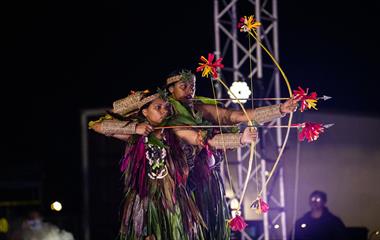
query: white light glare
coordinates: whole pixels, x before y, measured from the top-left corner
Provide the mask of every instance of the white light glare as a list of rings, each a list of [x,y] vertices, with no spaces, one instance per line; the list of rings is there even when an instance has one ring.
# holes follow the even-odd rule
[[[246,99],[251,95],[251,91],[248,86],[246,82],[242,82],[236,81],[237,82],[233,82],[230,88],[230,91],[228,91],[228,94],[233,103],[238,103],[239,101],[242,103],[242,104],[248,101]],[[237,99],[236,98],[240,100],[238,101],[233,99]]]
[[[51,207],[51,210],[56,211],[61,211],[62,209],[62,204],[60,202],[56,201],[52,203],[50,207]]]
[[[306,228],[307,225],[304,223],[302,225],[301,223],[301,228]]]
[[[239,205],[239,203],[238,199],[235,198],[231,200],[230,205],[231,209],[234,210],[238,209]]]

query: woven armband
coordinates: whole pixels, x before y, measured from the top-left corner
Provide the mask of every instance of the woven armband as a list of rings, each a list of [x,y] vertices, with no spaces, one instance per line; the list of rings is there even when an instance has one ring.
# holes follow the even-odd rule
[[[136,132],[136,128],[137,122],[127,122],[115,120],[106,120],[102,122],[101,123],[101,128],[103,133],[108,136],[115,135],[135,134]]]
[[[213,143],[213,147],[217,149],[223,149],[224,147],[228,149],[232,149],[242,147],[245,145],[242,145],[240,140],[242,135],[243,134],[235,133],[225,133],[223,134],[219,134],[215,135],[212,139]]]
[[[285,116],[285,114],[281,114],[280,108],[281,104],[277,104],[275,105],[268,106],[256,108],[254,111],[254,118],[252,119],[253,121],[259,123],[257,124],[261,124],[272,121],[273,120]]]

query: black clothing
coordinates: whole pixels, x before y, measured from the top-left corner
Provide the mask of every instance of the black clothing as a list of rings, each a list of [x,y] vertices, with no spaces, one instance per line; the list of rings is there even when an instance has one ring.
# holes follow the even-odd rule
[[[295,230],[295,236],[294,240],[345,240],[345,229],[346,229],[344,224],[339,217],[334,215],[326,208],[325,208],[321,217],[316,219],[311,216],[311,210],[307,213],[301,218],[296,221]]]

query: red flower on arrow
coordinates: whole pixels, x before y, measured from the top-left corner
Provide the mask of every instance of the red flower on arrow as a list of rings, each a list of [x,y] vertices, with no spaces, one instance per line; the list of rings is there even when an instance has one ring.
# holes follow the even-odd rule
[[[218,77],[217,68],[221,68],[220,69],[224,68],[224,65],[220,62],[224,59],[222,58],[217,59],[213,64],[214,56],[215,58],[214,54],[210,53],[208,55],[208,59],[207,59],[203,56],[201,56],[200,60],[204,63],[199,63],[200,66],[196,69],[196,72],[198,72],[202,71],[202,77],[209,77],[210,72],[211,73],[214,79]]]
[[[316,108],[317,100],[318,102],[317,93],[315,92],[313,92],[308,95],[309,88],[306,89],[306,91],[304,90],[300,87],[298,87],[298,90],[293,90],[294,98],[295,100],[299,100],[301,102],[301,106],[300,111],[302,112],[307,108],[309,109],[314,108],[315,110],[319,110]]]
[[[320,123],[307,122],[300,124],[298,124],[294,125],[298,127],[299,134],[298,137],[299,141],[304,141],[306,138],[308,141],[309,142],[317,140],[320,134],[320,133],[324,132],[325,127]]]

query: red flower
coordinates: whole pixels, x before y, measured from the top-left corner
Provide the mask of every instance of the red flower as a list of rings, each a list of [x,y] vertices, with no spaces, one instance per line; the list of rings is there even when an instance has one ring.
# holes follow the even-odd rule
[[[217,59],[213,64],[214,54],[210,53],[208,55],[208,59],[207,59],[203,56],[201,56],[200,60],[204,63],[199,63],[200,66],[196,69],[196,72],[198,72],[202,71],[202,77],[208,77],[211,72],[214,79],[218,77],[218,74],[216,68],[220,68],[220,69],[224,68],[224,65],[220,62],[224,59],[222,58]]]
[[[269,211],[269,205],[265,202],[263,201],[261,197],[259,197],[251,204],[251,208],[256,209],[256,212],[259,214],[264,213]]]
[[[299,141],[304,141],[306,138],[308,141],[309,142],[317,140],[321,132],[324,132],[324,128],[323,124],[320,123],[306,122],[302,124],[299,124],[298,126],[299,134],[298,139],[299,137]]]
[[[308,92],[309,88],[306,89],[306,93],[301,87],[298,87],[299,90],[293,90],[294,98],[296,100],[302,101],[301,102],[301,106],[300,111],[303,112],[306,108],[307,107],[309,109],[313,108],[316,110],[317,110],[316,105],[318,99],[317,97],[317,93],[315,92],[310,93],[310,95],[308,95]]]
[[[242,231],[246,228],[247,224],[244,219],[240,216],[240,212],[237,211],[236,214],[236,216],[232,219],[228,221],[229,227],[234,231]]]

